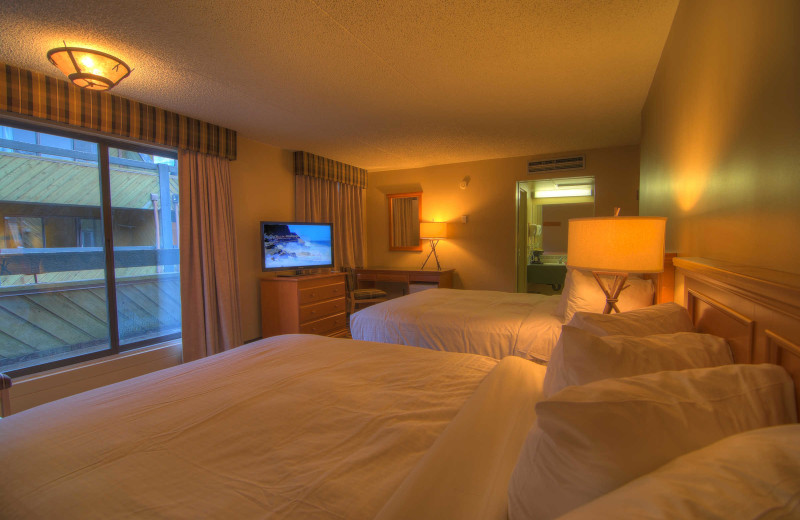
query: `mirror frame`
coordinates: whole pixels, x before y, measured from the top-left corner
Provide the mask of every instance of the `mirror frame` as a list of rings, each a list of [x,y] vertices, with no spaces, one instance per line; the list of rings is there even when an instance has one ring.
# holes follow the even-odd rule
[[[416,197],[418,200],[418,222],[422,222],[422,192],[415,192],[411,193],[407,193],[387,194],[389,239],[389,251],[422,251],[422,239],[417,246],[393,246],[394,240],[394,236],[392,222],[393,203],[396,198],[412,198]]]

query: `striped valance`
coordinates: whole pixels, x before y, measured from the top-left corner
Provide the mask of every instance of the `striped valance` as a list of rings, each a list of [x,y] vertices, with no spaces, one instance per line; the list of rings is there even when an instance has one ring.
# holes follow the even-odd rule
[[[295,174],[321,178],[353,185],[363,188],[367,188],[367,170],[358,168],[350,165],[329,159],[306,152],[298,151],[294,153]]]
[[[227,158],[233,161],[236,157],[236,132],[228,129],[104,92],[94,91],[80,88],[67,81],[53,78],[42,74],[0,63],[0,111],[19,114],[153,143]]]

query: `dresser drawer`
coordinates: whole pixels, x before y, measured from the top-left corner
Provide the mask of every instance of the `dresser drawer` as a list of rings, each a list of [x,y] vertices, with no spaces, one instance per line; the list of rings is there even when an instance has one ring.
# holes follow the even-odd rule
[[[343,282],[339,283],[308,288],[301,288],[299,291],[299,304],[304,305],[344,296],[345,294],[345,286]]]
[[[344,313],[335,315],[315,321],[300,325],[300,333],[324,335],[328,333],[344,329],[346,326],[346,314]]]
[[[299,323],[302,324],[345,312],[345,298],[337,298],[332,300],[328,300],[317,303],[301,306],[299,310]]]

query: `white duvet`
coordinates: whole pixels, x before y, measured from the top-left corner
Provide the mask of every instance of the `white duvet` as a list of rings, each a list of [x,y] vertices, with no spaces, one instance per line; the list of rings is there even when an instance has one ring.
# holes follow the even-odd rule
[[[354,339],[410,345],[437,350],[478,354],[498,359],[513,355],[545,363],[558,339],[563,322],[555,313],[560,297],[535,294],[449,289],[431,289],[376,304],[351,315],[351,332]]]
[[[476,356],[434,352],[402,346],[300,335],[270,338],[201,360],[67,398],[0,420],[0,510],[3,518],[348,518],[506,518],[506,484],[523,441],[534,419],[534,403],[540,398],[544,367],[515,358],[502,361]]]

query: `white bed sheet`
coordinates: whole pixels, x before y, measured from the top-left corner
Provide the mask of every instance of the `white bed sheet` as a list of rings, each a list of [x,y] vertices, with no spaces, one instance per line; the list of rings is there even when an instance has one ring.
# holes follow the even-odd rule
[[[373,518],[412,472],[446,430],[450,432],[442,449],[475,454],[477,467],[485,467],[477,453],[497,451],[500,460],[519,451],[524,435],[509,447],[502,443],[486,447],[484,439],[504,438],[506,431],[527,430],[533,422],[531,401],[539,400],[544,367],[514,359],[506,370],[527,372],[527,385],[510,385],[500,397],[492,387],[513,377],[495,376],[489,390],[476,391],[499,362],[484,357],[434,352],[401,346],[300,335],[270,338],[201,360],[67,398],[0,420],[0,465],[4,472],[0,488],[0,509],[4,518]],[[464,408],[468,420],[475,409],[508,410],[506,423],[494,418],[481,428],[496,426],[497,431],[475,436],[475,420],[452,421]],[[471,494],[492,487],[478,478],[469,486],[448,492],[460,503],[464,492]],[[498,511],[506,506],[504,493],[494,493],[487,510]],[[476,476],[497,481],[496,474],[474,470]],[[462,462],[458,473],[470,471]]]
[[[560,296],[506,292],[450,289],[430,289],[377,304],[358,311],[351,316],[351,332],[354,339],[409,345],[444,351],[478,354],[499,359],[512,355],[540,362],[547,362],[559,336],[563,322],[556,312]]]

